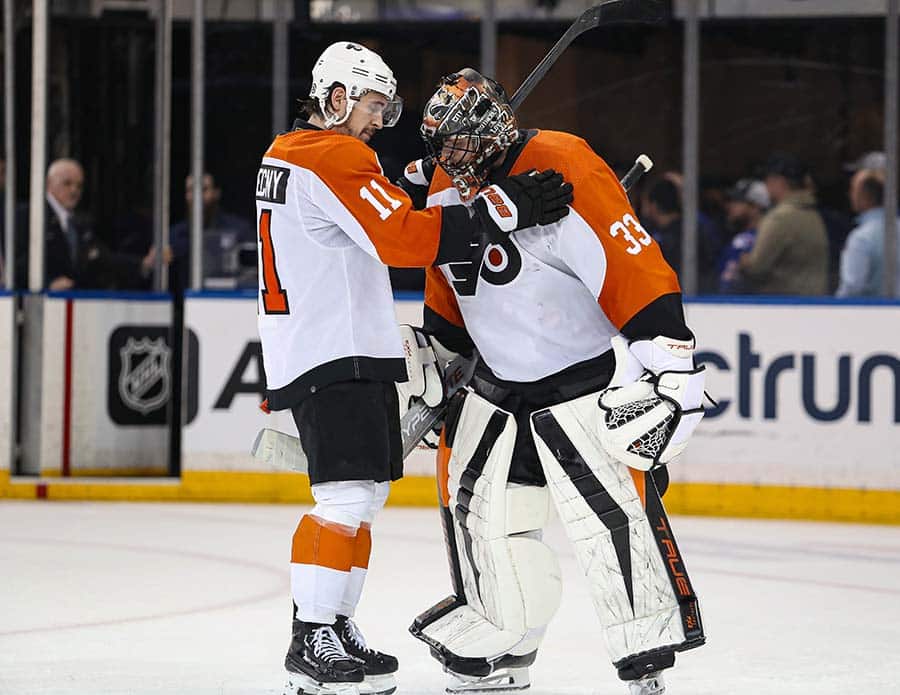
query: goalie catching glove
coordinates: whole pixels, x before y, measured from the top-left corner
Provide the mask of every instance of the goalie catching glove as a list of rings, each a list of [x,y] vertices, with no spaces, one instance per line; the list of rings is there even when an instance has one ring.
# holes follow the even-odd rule
[[[682,452],[703,415],[702,399],[704,395],[705,367],[695,368],[693,360],[694,341],[681,341],[660,336],[652,340],[639,340],[629,344],[621,335],[611,339],[617,367],[609,388],[603,391],[599,399],[600,415],[599,440],[606,453],[629,467],[641,470],[650,470],[669,463]]]
[[[397,383],[397,387],[402,409],[406,409],[413,398],[420,399],[431,408],[439,406],[445,399],[445,390],[443,379],[444,367],[457,355],[443,346],[433,337],[418,328],[403,324],[399,325],[407,371],[407,382]]]

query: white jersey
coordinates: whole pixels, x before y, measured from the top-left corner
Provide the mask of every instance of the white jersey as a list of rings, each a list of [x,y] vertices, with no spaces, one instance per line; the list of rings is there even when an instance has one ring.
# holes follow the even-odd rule
[[[270,409],[288,409],[323,385],[345,380],[406,381],[406,371],[386,265],[413,267],[428,265],[440,257],[442,220],[452,217],[439,208],[415,212],[406,193],[386,180],[373,150],[355,138],[309,126],[276,137],[263,158],[257,180],[256,193],[259,242],[259,326]]]
[[[508,382],[532,383],[611,350],[610,340],[640,310],[662,295],[681,292],[675,274],[664,260],[657,244],[639,223],[625,193],[611,169],[579,137],[552,131],[534,131],[516,156],[509,173],[513,175],[533,169],[557,169],[575,188],[570,214],[556,224],[517,231],[502,243],[487,246],[477,270],[472,263],[450,263],[426,270],[426,323],[430,315],[467,331],[485,363],[496,377]],[[456,205],[461,199],[444,171],[438,170],[431,184],[428,205]]]

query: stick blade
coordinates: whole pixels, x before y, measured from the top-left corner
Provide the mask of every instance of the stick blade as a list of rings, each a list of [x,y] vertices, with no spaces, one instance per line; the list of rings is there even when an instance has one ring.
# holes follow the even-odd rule
[[[303,473],[308,473],[308,461],[301,445],[299,438],[270,428],[263,428],[257,435],[251,450],[251,454],[255,459],[272,468],[287,469]]]

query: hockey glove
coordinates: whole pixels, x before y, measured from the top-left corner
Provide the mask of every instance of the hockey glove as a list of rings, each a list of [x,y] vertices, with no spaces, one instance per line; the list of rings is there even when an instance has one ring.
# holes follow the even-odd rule
[[[704,367],[693,368],[693,341],[679,341],[660,336],[652,340],[639,340],[630,345],[620,335],[611,339],[617,365],[610,387],[602,392],[598,403],[601,411],[599,439],[603,448],[611,457],[628,466],[641,470],[650,470],[669,463],[682,453],[704,413],[702,405],[705,378]]]
[[[400,325],[400,329],[407,372],[407,381],[396,384],[401,404],[401,410],[408,408],[410,401],[415,398],[423,400],[428,407],[436,407],[444,401],[443,366],[432,342],[432,338],[420,329],[407,325]],[[438,353],[442,352],[442,348],[438,348]]]
[[[412,161],[405,168],[403,173],[395,183],[408,194],[413,203],[413,207],[418,210],[424,209],[426,205],[429,186],[435,170],[435,160],[431,157]]]
[[[491,239],[497,241],[514,231],[540,225],[547,225],[559,221],[569,213],[569,205],[573,200],[572,185],[564,181],[562,175],[551,169],[539,173],[534,170],[506,178],[485,188],[476,197],[472,207]]]

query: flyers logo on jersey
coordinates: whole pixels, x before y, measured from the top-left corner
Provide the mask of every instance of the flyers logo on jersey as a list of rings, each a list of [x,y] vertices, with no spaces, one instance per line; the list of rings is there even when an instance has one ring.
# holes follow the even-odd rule
[[[459,296],[472,296],[476,294],[478,276],[493,286],[502,286],[510,283],[518,276],[522,268],[522,257],[512,238],[505,238],[500,243],[487,245],[484,249],[480,265],[469,262],[449,263],[448,267],[452,276],[451,283]]]
[[[496,286],[508,284],[518,275],[522,267],[522,260],[518,249],[509,237],[498,244],[492,244],[486,247],[482,263],[480,275],[486,282]]]

